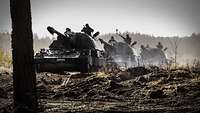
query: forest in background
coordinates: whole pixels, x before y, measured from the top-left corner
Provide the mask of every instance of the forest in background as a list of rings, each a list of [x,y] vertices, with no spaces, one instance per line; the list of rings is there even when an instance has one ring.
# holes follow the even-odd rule
[[[180,37],[156,37],[152,35],[150,35],[139,33],[129,32],[125,32],[121,34],[124,36],[128,33],[131,38],[132,36],[132,41],[137,41],[137,44],[133,47],[139,52],[141,44],[142,45],[146,46],[147,44],[151,47],[155,47],[159,41],[160,42],[164,45],[163,46],[168,48],[166,52],[168,58],[173,58],[174,54],[174,44],[175,40],[177,40],[179,44],[177,49],[178,53],[177,55],[179,64],[180,63],[190,63],[195,59],[199,60],[200,58],[200,50],[199,52],[200,44],[200,33],[194,33],[190,35],[192,36]],[[48,47],[53,40],[56,39],[56,36],[54,36],[55,38],[53,39],[47,36],[45,37],[40,37],[35,33],[33,34],[34,40],[34,51],[36,52],[40,50],[40,48],[48,48]],[[0,33],[0,51],[4,52],[7,55],[11,54],[11,42],[10,33]],[[110,33],[106,34],[103,34],[98,36],[98,38],[101,38],[107,41],[109,40],[111,36],[114,36],[117,41],[123,41],[123,39],[121,37],[114,33]]]

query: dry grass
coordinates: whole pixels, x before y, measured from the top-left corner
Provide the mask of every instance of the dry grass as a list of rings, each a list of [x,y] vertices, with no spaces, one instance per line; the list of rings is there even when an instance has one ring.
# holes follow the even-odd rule
[[[11,55],[8,54],[3,52],[4,51],[0,50],[0,66],[6,67],[7,68],[11,68],[12,64],[12,59]]]

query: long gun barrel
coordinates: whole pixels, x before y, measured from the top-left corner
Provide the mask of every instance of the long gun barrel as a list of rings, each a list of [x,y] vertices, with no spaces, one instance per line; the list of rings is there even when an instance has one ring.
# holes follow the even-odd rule
[[[125,40],[126,38],[122,35],[117,33],[117,35],[118,35]]]
[[[112,49],[112,45],[111,45],[105,41],[103,39],[99,38],[100,42],[107,46],[111,47]]]
[[[104,48],[106,52],[111,53],[113,51],[115,51],[115,48],[111,45],[102,39],[99,38],[100,42],[104,44]]]
[[[59,36],[65,37],[66,36],[56,30],[52,27],[48,26],[47,29],[53,36],[54,32],[56,34]]]

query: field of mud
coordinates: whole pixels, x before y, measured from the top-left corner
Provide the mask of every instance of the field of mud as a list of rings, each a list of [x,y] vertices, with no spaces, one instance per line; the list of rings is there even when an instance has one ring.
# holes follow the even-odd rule
[[[200,69],[185,69],[187,68],[168,70],[170,69],[163,69],[156,67],[150,67],[146,68],[142,67],[137,67],[124,70],[115,70],[111,72],[100,72],[84,74],[76,73],[71,73],[67,72],[62,74],[44,73],[37,73],[37,86],[39,101],[39,111],[42,113],[83,112],[136,112],[140,113],[149,112],[153,113],[157,112],[164,113],[200,113]],[[13,92],[12,83],[12,73],[5,71],[1,71],[0,76],[0,113],[7,113],[12,112],[12,96]]]

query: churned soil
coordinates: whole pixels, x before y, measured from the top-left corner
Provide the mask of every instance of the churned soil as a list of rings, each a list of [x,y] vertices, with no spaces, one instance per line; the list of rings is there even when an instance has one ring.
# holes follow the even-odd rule
[[[50,73],[46,72],[37,74],[37,92],[39,99],[39,111],[42,113],[46,113],[85,112],[135,112],[142,113],[146,112],[175,113],[200,113],[200,71],[188,69],[176,69],[170,70],[164,69],[157,67],[136,67],[123,70],[115,70],[112,72],[99,72],[83,74],[79,73],[74,73],[68,72],[61,74]],[[12,83],[12,73],[8,72],[0,72],[0,113],[8,112],[12,112],[12,96],[13,92]]]

